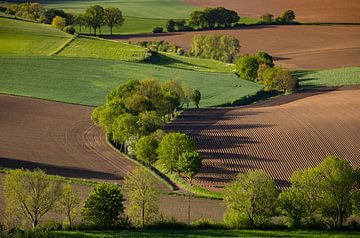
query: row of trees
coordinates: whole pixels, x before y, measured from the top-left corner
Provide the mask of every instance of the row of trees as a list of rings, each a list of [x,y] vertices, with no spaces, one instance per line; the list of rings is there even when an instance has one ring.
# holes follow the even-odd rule
[[[218,60],[229,63],[234,62],[239,53],[240,45],[239,40],[233,36],[223,35],[195,35],[192,40],[192,47],[190,53],[190,55],[203,58],[208,58]]]
[[[200,29],[213,29],[216,27],[227,27],[225,28],[231,27],[235,24],[239,22],[240,18],[237,13],[236,11],[226,9],[223,7],[217,7],[215,8],[206,8],[203,10],[196,10],[191,13],[189,19],[189,25],[195,28]]]
[[[279,16],[274,19],[274,15],[270,14],[271,13],[266,13],[261,16],[262,23],[269,24],[286,24],[293,23],[295,19],[295,14],[293,10],[287,10],[284,12]]]
[[[22,169],[11,170],[6,173],[4,181],[5,213],[5,221],[8,228],[13,228],[16,226],[22,226],[35,228],[39,226],[46,215],[50,213],[64,218],[63,226],[70,226],[79,225],[79,215],[81,218],[81,224],[91,228],[99,228],[103,229],[121,227],[126,227],[132,224],[136,226],[144,226],[154,221],[159,218],[159,197],[160,195],[155,177],[143,168],[137,167],[125,178],[123,188],[114,183],[100,183],[95,186],[87,198],[82,204],[78,192],[73,188],[71,184],[65,183],[58,177],[46,175],[44,171],[40,170],[31,171]],[[128,200],[126,208],[124,205],[124,192],[126,193]]]
[[[341,160],[333,156],[328,156],[318,167],[296,171],[290,179],[291,186],[280,193],[277,192],[274,180],[267,174],[263,171],[255,170],[251,170],[246,174],[239,174],[232,184],[225,189],[224,201],[227,207],[227,210],[224,217],[224,222],[231,227],[246,227],[251,228],[264,227],[270,224],[270,219],[274,216],[284,216],[289,226],[294,228],[305,227],[340,227],[344,225],[345,219],[352,215],[359,215],[360,201],[360,173],[359,169],[353,169],[348,161]]]
[[[243,79],[256,82],[263,83],[265,91],[270,91],[274,90],[283,91],[286,93],[291,92],[296,88],[297,84],[297,80],[292,76],[290,71],[282,69],[283,68],[274,65],[272,56],[264,52],[259,52],[254,55],[250,55],[246,54],[239,57],[236,62],[236,73]]]
[[[115,7],[110,7],[104,8],[98,5],[89,6],[83,14],[75,14],[67,13],[62,10],[54,9],[46,9],[39,3],[24,3],[20,4],[3,4],[1,10],[7,14],[14,15],[14,16],[48,24],[52,24],[54,27],[63,29],[66,26],[73,26],[78,25],[80,28],[80,32],[82,26],[88,26],[91,34],[91,30],[92,28],[95,36],[98,29],[100,30],[102,26],[108,26],[111,34],[114,27],[123,25],[124,21],[121,10]]]

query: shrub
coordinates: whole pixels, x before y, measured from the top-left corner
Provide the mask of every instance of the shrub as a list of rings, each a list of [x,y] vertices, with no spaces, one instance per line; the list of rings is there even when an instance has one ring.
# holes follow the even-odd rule
[[[168,20],[166,26],[167,31],[170,32],[174,32],[175,30],[175,21],[173,20]]]
[[[274,17],[273,15],[269,13],[266,13],[262,15],[261,18],[263,23],[265,23],[269,24],[273,22],[273,17]]]
[[[269,91],[274,90],[283,91],[286,93],[291,92],[296,88],[297,84],[297,80],[291,75],[290,71],[281,69],[280,67],[276,67],[272,68],[267,68],[263,73],[263,82],[265,87],[265,91]]]
[[[0,6],[0,12],[5,12],[7,9],[5,6]]]
[[[121,215],[123,215],[124,209],[123,202],[124,200],[119,185],[115,184],[105,183],[100,183],[94,188],[85,202],[84,206],[81,212],[82,220],[86,223],[96,226],[100,228],[109,228],[114,227],[118,224],[121,219]]]
[[[182,48],[178,48],[177,50],[177,54],[183,56],[185,54],[185,50]]]
[[[52,27],[62,30],[66,25],[66,21],[65,18],[59,16],[55,16],[52,21]]]
[[[252,56],[245,54],[247,55],[244,55],[240,56],[236,62],[236,73],[243,79],[251,81],[255,81],[255,80],[257,77],[257,73],[259,65],[258,61],[256,57]]]
[[[154,33],[163,33],[163,27],[154,27],[152,31]]]
[[[64,27],[63,30],[64,31],[69,34],[73,34],[71,35],[75,34],[75,28],[71,25]]]
[[[288,10],[284,12],[275,20],[279,23],[289,23],[293,22],[293,21],[295,18],[296,17],[294,11],[292,10]]]

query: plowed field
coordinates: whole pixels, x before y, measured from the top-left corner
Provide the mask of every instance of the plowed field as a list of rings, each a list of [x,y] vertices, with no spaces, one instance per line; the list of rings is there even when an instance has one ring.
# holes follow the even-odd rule
[[[287,186],[289,178],[295,170],[318,165],[327,155],[336,155],[349,161],[354,167],[360,167],[360,87],[345,90],[325,91],[309,91],[286,96],[253,106],[248,106],[235,109],[194,110],[186,112],[177,120],[169,126],[169,130],[186,132],[195,138],[199,150],[204,158],[204,165],[200,173],[196,178],[196,183],[212,190],[219,190],[240,172],[245,172],[250,169],[262,169],[269,173],[276,181],[279,188]]]
[[[345,0],[341,1],[335,0],[271,0],[183,0],[186,2],[201,8],[208,6],[213,7],[222,6],[237,11],[242,16],[258,18],[265,13],[271,13],[276,16],[285,11],[291,9],[295,11],[297,21],[304,22],[360,22],[360,2],[357,0]]]
[[[190,49],[193,36],[197,34],[208,34],[231,35],[238,38],[241,46],[240,51],[241,54],[250,53],[255,53],[259,51],[266,51],[275,57],[275,62],[287,68],[296,69],[324,69],[360,65],[360,26],[344,26],[334,25],[330,26],[320,25],[297,25],[293,26],[255,26],[229,30],[198,31],[161,34],[136,35],[120,36],[112,37],[118,40],[123,40],[135,42],[144,41],[156,41],[165,40],[178,45],[186,49]]]

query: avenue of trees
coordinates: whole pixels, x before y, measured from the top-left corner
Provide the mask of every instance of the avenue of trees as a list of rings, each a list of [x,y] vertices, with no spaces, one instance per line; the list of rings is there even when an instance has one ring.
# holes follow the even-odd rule
[[[124,21],[121,10],[115,7],[111,7],[103,8],[102,6],[98,5],[89,6],[83,14],[77,14],[67,13],[62,10],[54,9],[46,9],[39,3],[23,3],[19,4],[3,4],[1,10],[10,15],[21,18],[52,25],[54,27],[72,34],[76,33],[74,26],[79,26],[81,32],[82,25],[90,28],[90,33],[92,29],[95,36],[102,26],[109,27],[111,36],[114,27],[123,25]]]
[[[274,66],[273,60],[272,56],[265,52],[259,52],[254,55],[250,55],[246,54],[239,57],[236,61],[236,73],[243,79],[256,82],[263,83],[265,91],[270,91],[274,90],[281,91],[288,93],[294,91],[297,85],[297,81],[295,77],[292,76],[290,71],[283,69],[278,66]]]

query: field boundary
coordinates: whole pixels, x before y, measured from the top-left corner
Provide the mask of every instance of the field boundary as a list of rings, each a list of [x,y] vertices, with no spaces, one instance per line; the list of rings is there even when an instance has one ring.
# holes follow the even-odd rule
[[[80,35],[77,34],[73,34],[75,35],[68,40],[61,46],[56,50],[48,55],[49,56],[53,56],[57,55],[62,51],[68,46]]]

